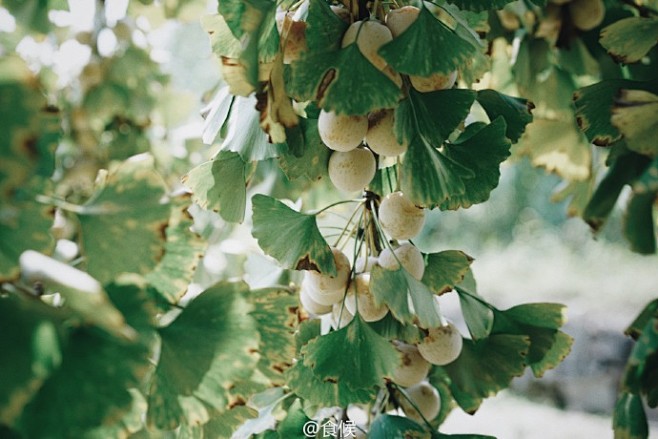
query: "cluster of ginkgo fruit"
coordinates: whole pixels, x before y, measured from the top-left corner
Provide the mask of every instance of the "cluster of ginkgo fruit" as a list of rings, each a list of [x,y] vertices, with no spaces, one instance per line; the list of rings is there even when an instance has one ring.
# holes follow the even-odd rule
[[[344,192],[354,192],[362,189],[369,184],[375,175],[377,167],[376,155],[387,157],[395,157],[406,152],[408,145],[404,142],[400,143],[394,131],[394,108],[386,108],[373,111],[366,115],[350,115],[321,110],[318,122],[318,128],[320,136],[325,145],[333,150],[328,165],[328,174],[335,187]],[[352,22],[342,37],[342,48],[355,43],[362,54],[370,63],[400,87],[403,83],[402,76],[393,70],[378,53],[380,48],[405,32],[418,17],[420,10],[414,6],[406,6],[388,11],[383,22],[372,17],[365,20]],[[301,7],[296,11],[284,17],[281,28],[283,45],[284,62],[289,63],[299,59],[307,48],[305,38],[306,23],[300,19],[304,11]],[[420,92],[428,92],[450,88],[456,83],[457,71],[447,75],[435,74],[426,77],[409,75],[409,85]],[[332,6],[332,10],[342,19],[349,23],[351,19],[349,12],[343,6]]]
[[[333,276],[306,270],[300,289],[300,301],[303,308],[313,315],[327,315],[332,328],[339,329],[349,324],[357,313],[365,322],[375,322],[384,318],[389,311],[385,303],[379,303],[372,293],[370,286],[371,272],[376,265],[387,270],[399,270],[400,266],[419,282],[425,273],[425,260],[419,249],[410,240],[420,233],[425,220],[425,210],[414,205],[402,192],[396,191],[384,197],[378,207],[377,220],[382,230],[390,239],[390,243],[377,256],[369,255],[356,257],[353,268],[347,255],[334,246],[332,250],[337,274]],[[401,354],[402,360],[391,379],[397,385],[405,388],[408,399],[399,399],[399,405],[409,417],[419,421],[423,418],[432,419],[438,414],[440,407],[439,393],[426,379],[432,365],[445,365],[455,360],[460,354],[463,341],[459,331],[451,322],[435,328],[430,328],[416,345],[409,344],[396,340],[392,343]],[[413,310],[413,302],[408,304]]]

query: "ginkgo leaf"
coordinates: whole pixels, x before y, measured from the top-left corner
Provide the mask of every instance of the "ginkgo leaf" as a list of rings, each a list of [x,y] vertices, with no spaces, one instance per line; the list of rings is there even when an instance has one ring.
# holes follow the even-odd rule
[[[380,336],[372,329],[357,315],[346,327],[314,339],[309,342],[302,350],[304,365],[312,369],[314,375],[323,381],[344,383],[351,390],[366,389],[382,385],[385,377],[391,377],[396,364],[401,360],[399,354],[388,341]]]
[[[305,413],[300,399],[296,399],[288,409],[288,412],[286,416],[279,424],[277,428],[278,438],[283,439],[305,439],[309,437],[306,433],[304,427],[311,420]]]
[[[468,294],[459,294],[460,305],[464,319],[472,339],[476,341],[488,337],[493,328],[494,318],[494,313],[492,309],[481,301],[475,293]],[[458,292],[461,289],[457,287]]]
[[[464,66],[475,54],[475,48],[468,42],[463,39],[445,24],[431,13],[425,6],[420,9],[417,19],[400,35],[379,49],[379,53],[394,70],[398,72],[411,75],[428,76],[435,73],[448,74]]]
[[[148,423],[162,429],[172,429],[182,424],[208,421],[206,404],[217,409],[224,409],[228,400],[227,387],[230,383],[250,375],[258,360],[258,335],[254,319],[247,314],[251,310],[243,297],[247,289],[245,284],[220,283],[206,290],[190,302],[179,316],[169,325],[159,330],[161,341],[160,357],[151,385],[149,397]]]
[[[473,172],[478,177],[464,180],[464,193],[451,195],[440,207],[444,209],[456,210],[458,208],[467,208],[474,204],[480,203],[489,199],[490,192],[497,187],[500,177],[500,165],[510,154],[509,149],[511,145],[505,134],[506,128],[505,121],[502,116],[495,119],[492,123],[487,125],[476,123],[469,125],[459,138],[453,143],[447,143],[444,149],[444,155]]]
[[[240,42],[232,33],[224,17],[218,13],[214,15],[205,15],[201,17],[201,24],[203,28],[210,37],[211,46],[213,51],[216,55],[232,58],[237,58],[240,56],[242,49]]]
[[[109,282],[119,273],[128,272],[143,274],[147,273],[155,267],[164,249],[165,241],[164,230],[168,222],[170,210],[169,204],[162,201],[167,189],[161,176],[154,170],[154,161],[151,156],[139,155],[111,168],[97,188],[95,194],[76,212],[80,222],[81,232],[80,242],[82,251],[85,256],[87,271],[102,283]]]
[[[38,391],[41,386],[61,362],[60,339],[57,328],[58,316],[66,317],[41,302],[22,300],[15,296],[0,298],[0,332],[9,336],[0,337],[0,350],[9,361],[4,361],[0,367],[3,378],[0,382],[0,424],[10,426],[14,424],[25,406]]]
[[[260,337],[258,369],[276,385],[284,385],[282,373],[290,367],[295,354],[295,343],[293,335],[299,319],[297,313],[299,304],[297,296],[289,291],[284,289],[269,288],[250,292],[248,299],[253,306],[250,316],[255,320]]]
[[[439,326],[442,322],[435,306],[434,295],[425,284],[416,279],[404,269],[390,270],[375,265],[371,273],[370,289],[377,303],[385,303],[396,319],[403,323],[412,324],[417,322],[422,328],[431,328]],[[413,312],[410,307],[410,303],[413,304]]]
[[[641,254],[652,254],[656,252],[655,223],[653,213],[656,197],[656,193],[635,193],[629,201],[624,218],[624,235],[631,245],[632,250]]]
[[[620,79],[609,79],[580,89],[574,92],[573,98],[576,109],[576,119],[580,128],[586,135],[588,140],[599,146],[609,145],[621,138],[621,132],[611,123],[612,110],[615,99],[622,89],[635,90],[643,90],[658,94],[658,81],[652,81],[645,82]]]
[[[658,156],[658,148],[655,141],[655,134],[658,129],[658,95],[642,90],[622,90],[619,95],[612,110],[611,123],[623,134],[628,148],[633,151],[653,157]]]
[[[465,274],[469,271],[473,258],[461,251],[455,250],[449,250],[427,255],[427,263],[422,281],[426,286],[436,294],[442,294],[450,290],[464,279]]]
[[[650,162],[648,157],[636,153],[628,150],[623,142],[615,145],[613,150],[616,154],[616,158],[611,164],[606,174],[599,184],[584,210],[583,218],[595,231],[601,228],[611,213],[621,192],[625,185],[629,184],[641,175],[645,170]]]
[[[230,222],[243,222],[246,205],[246,164],[237,152],[221,151],[214,159],[197,166],[182,178],[183,183],[193,194],[193,200],[203,208],[219,212],[223,219]]]
[[[194,221],[188,211],[189,203],[188,197],[173,199],[171,215],[166,231],[166,239],[163,257],[153,271],[145,275],[145,278],[154,289],[169,303],[176,303],[186,291],[198,264],[203,251],[207,244],[195,233],[191,231]]]
[[[462,351],[459,357],[451,363],[440,368],[435,368],[430,377],[430,381],[440,378],[442,374],[447,374],[450,380],[450,389],[454,398],[461,408],[468,413],[473,413],[477,410],[484,399],[507,387],[513,378],[522,375],[526,366],[525,358],[530,347],[530,341],[527,336],[503,334],[495,334],[475,342],[464,338]]]
[[[641,60],[649,51],[653,47],[658,43],[658,19],[653,17],[631,17],[617,20],[612,24],[602,29],[601,34],[600,43],[616,61],[626,64],[630,64]]]
[[[335,381],[325,380],[315,375],[312,369],[304,364],[302,360],[298,360],[285,374],[288,385],[294,393],[308,402],[321,407],[344,406],[357,403],[368,403],[374,400],[377,393],[376,387],[352,389],[342,380]]]
[[[586,138],[571,121],[535,119],[532,124],[529,124],[517,147],[516,153],[528,156],[534,166],[543,167],[549,172],[553,172],[566,179],[583,181],[590,177],[592,156],[590,146]]]
[[[255,96],[245,97],[237,96],[233,98],[228,118],[226,122],[226,136],[221,145],[222,150],[238,152],[245,163],[253,161],[264,160],[270,158],[277,157],[286,145],[274,144],[270,144],[265,133],[260,129],[260,114],[256,108],[257,101]]]
[[[452,89],[423,93],[410,89],[407,98],[401,101],[395,112],[395,133],[399,142],[410,141],[418,134],[428,143],[436,148],[440,147],[443,143],[464,120],[468,114],[476,96],[475,91],[463,89]]]
[[[331,275],[336,275],[336,267],[331,249],[322,236],[317,225],[316,216],[297,212],[276,199],[263,195],[257,194],[252,198],[253,208],[253,225],[252,233],[265,253],[277,259],[283,266],[297,270],[312,270]]]
[[[37,251],[48,252],[54,247],[54,241],[49,231],[53,221],[52,210],[49,206],[42,205],[33,200],[34,195],[22,193],[15,202],[0,202],[0,281],[15,279],[19,273],[19,257],[24,251],[32,249]]]
[[[616,438],[631,439],[646,439],[649,435],[649,429],[642,399],[640,395],[624,391],[619,394],[615,407],[613,415],[613,426]]]
[[[291,99],[286,94],[283,70],[284,66],[283,62],[283,58],[280,54],[275,60],[270,74],[270,78],[263,92],[257,94],[258,104],[260,111],[260,126],[268,135],[269,143],[281,143],[285,142],[287,137],[286,130],[299,125],[299,118],[293,108]]]
[[[557,366],[570,352],[573,339],[559,330],[565,322],[564,306],[559,304],[545,303],[533,303],[516,306],[504,311],[494,310],[494,318],[492,334],[511,334],[527,336],[531,342],[526,361],[536,377],[542,376],[544,372]]]
[[[305,119],[300,119],[301,135],[301,139],[298,139],[299,143],[296,147],[301,150],[301,155],[297,156],[291,151],[281,154],[279,158],[279,163],[283,171],[289,179],[293,180],[304,177],[311,181],[315,181],[327,176],[328,162],[331,152],[331,150],[325,146],[320,137],[318,130],[318,119]],[[291,143],[292,139],[289,135],[288,140],[289,148],[293,149]]]
[[[369,433],[372,438],[391,439],[403,438],[408,439],[430,439],[432,434],[423,427],[410,419],[405,417],[386,414],[381,414],[375,418],[370,427]]]
[[[464,179],[474,178],[473,172],[451,159],[441,152],[418,137],[414,137],[410,143],[402,164],[401,178],[399,182],[402,190],[416,205],[432,208],[436,207],[451,197],[464,193],[465,189]],[[422,175],[423,179],[417,178]]]
[[[26,437],[83,437],[84,432],[121,417],[131,409],[133,398],[127,389],[138,387],[146,374],[150,369],[150,349],[142,343],[124,343],[109,338],[98,332],[88,328],[77,328],[69,335],[61,353],[61,362],[58,367],[41,387],[22,413],[19,424]]]
[[[329,51],[341,49],[341,40],[349,25],[336,14],[331,9],[328,3],[321,0],[310,0],[308,12],[306,37],[308,46],[311,51]]]
[[[500,9],[507,4],[512,2],[514,0],[449,0],[449,3],[457,5],[461,9],[472,11],[476,12],[496,9]],[[544,2],[542,0],[537,1]]]
[[[213,416],[207,423],[203,425],[203,430],[205,437],[221,439],[230,439],[235,431],[248,420],[255,419],[258,415],[258,411],[245,405],[238,405]]]
[[[493,90],[488,89],[478,91],[477,98],[478,103],[482,106],[491,121],[494,121],[498,116],[502,116],[506,123],[506,136],[513,142],[517,142],[525,130],[526,125],[533,121],[532,111],[534,104],[526,99],[518,98],[506,95]]]

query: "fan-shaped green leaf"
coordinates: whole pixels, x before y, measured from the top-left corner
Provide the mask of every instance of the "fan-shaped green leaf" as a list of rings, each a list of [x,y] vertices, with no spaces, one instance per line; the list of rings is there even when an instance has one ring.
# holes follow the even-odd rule
[[[204,163],[194,168],[181,179],[184,185],[193,192],[193,200],[203,208],[219,212],[223,219],[230,222],[243,222],[246,204],[246,164],[237,152],[221,151],[213,160]]]
[[[617,21],[601,30],[601,34],[600,43],[616,61],[626,64],[630,64],[641,60],[649,51],[654,46],[658,43],[658,19],[653,17],[629,17]]]
[[[291,368],[286,371],[285,375],[289,386],[294,393],[308,402],[322,407],[345,406],[356,403],[367,403],[374,400],[377,392],[376,387],[351,389],[341,378],[337,381],[323,379],[315,375],[312,369],[304,364],[303,360],[299,359]],[[342,355],[339,360],[342,361]]]
[[[335,262],[330,248],[322,236],[318,228],[315,215],[309,215],[295,211],[276,199],[263,195],[257,194],[252,198],[253,208],[253,226],[252,234],[258,241],[263,251],[276,259],[285,267],[300,270],[313,270],[330,275],[336,275]]]
[[[299,139],[297,139],[298,145],[291,144],[293,140],[288,136],[289,151],[280,155],[279,159],[279,163],[282,169],[288,178],[292,180],[302,177],[312,181],[318,180],[327,176],[327,170],[328,162],[331,150],[324,145],[319,135],[317,124],[317,119],[304,119],[300,119],[301,135]],[[301,155],[297,156],[292,149],[294,145],[296,149],[301,151]]]
[[[646,415],[641,397],[639,395],[627,392],[621,392],[616,403],[613,416],[613,427],[615,431],[615,439],[648,439],[649,431]]]
[[[410,88],[408,97],[401,101],[395,111],[395,132],[399,141],[411,141],[417,134],[429,144],[437,148],[446,140],[467,116],[474,101],[476,95],[474,91],[465,89],[450,89],[427,93],[420,93]]]
[[[506,136],[513,142],[517,142],[525,130],[527,124],[532,123],[533,117],[531,112],[535,105],[526,99],[518,98],[506,95],[490,89],[478,91],[477,100],[483,108],[492,122],[501,115],[506,123]]]
[[[413,137],[403,161],[400,184],[402,191],[417,205],[432,208],[436,207],[451,197],[465,192],[464,180],[475,177],[473,172],[454,161],[441,152],[418,137]]]
[[[404,417],[385,414],[381,414],[375,418],[370,427],[369,433],[371,437],[385,439],[398,439],[402,438],[409,439],[431,439],[431,433],[417,423],[408,418]]]
[[[425,285],[436,294],[442,294],[449,291],[456,285],[460,283],[470,268],[473,258],[461,251],[455,250],[449,250],[427,255],[427,263],[424,275],[422,280]]]
[[[476,49],[433,15],[426,7],[422,7],[416,20],[400,35],[379,49],[379,53],[393,69],[401,73],[413,75],[428,76],[434,73],[448,74],[466,65],[475,54]]]
[[[455,361],[432,372],[431,379],[439,379],[443,369],[450,379],[450,389],[454,398],[462,409],[468,413],[473,413],[477,410],[484,399],[507,387],[513,378],[522,375],[526,366],[525,358],[530,347],[530,340],[527,336],[503,334],[494,334],[484,339],[476,341],[465,339],[461,354]]]
[[[399,354],[389,342],[380,336],[363,321],[360,317],[356,316],[346,327],[317,338],[309,342],[302,351],[304,355],[303,364],[312,369],[313,373],[323,381],[345,383],[351,390],[368,389],[383,384],[384,378],[392,376],[395,366],[400,361]]]
[[[410,324],[416,323],[423,328],[437,327],[442,323],[435,306],[434,295],[425,284],[417,280],[402,268],[395,270],[388,270],[376,265],[371,272],[370,289],[377,303],[383,303],[387,305],[391,312],[400,322]],[[409,307],[409,296],[413,305],[414,313]]]
[[[653,213],[657,193],[638,193],[634,194],[628,204],[624,219],[624,234],[630,243],[633,251],[643,254],[652,254],[656,252],[656,246],[655,223]]]
[[[165,243],[164,231],[169,218],[170,206],[162,201],[166,190],[164,182],[160,176],[154,169],[153,157],[141,155],[132,158],[110,169],[90,200],[77,212],[81,228],[81,249],[86,258],[88,272],[102,283],[109,282],[118,274],[123,272],[148,273],[156,266],[163,252]]]
[[[245,284],[220,283],[206,290],[190,302],[174,322],[159,331],[162,340],[158,365],[151,384],[149,399],[148,422],[162,429],[171,429],[181,424],[207,421],[208,415],[205,403],[221,411],[228,401],[227,389],[232,382],[250,376],[258,360],[258,338],[255,321],[247,313],[251,310],[243,297],[247,289]]]
[[[486,201],[494,188],[498,186],[500,175],[499,165],[510,155],[509,149],[511,145],[505,134],[506,128],[505,121],[501,116],[488,125],[482,125],[478,123],[469,125],[459,138],[453,143],[447,143],[444,150],[446,156],[473,172],[478,177],[471,179],[464,180],[465,190],[464,194],[453,194],[441,205],[441,209],[449,209],[454,210],[460,207],[467,208],[474,204]]]

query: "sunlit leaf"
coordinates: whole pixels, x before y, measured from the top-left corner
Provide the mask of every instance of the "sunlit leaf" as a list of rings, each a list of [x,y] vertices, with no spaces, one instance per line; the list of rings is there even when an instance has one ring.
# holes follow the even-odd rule
[[[282,373],[291,366],[292,359],[295,355],[295,344],[293,334],[298,324],[298,299],[296,295],[285,289],[270,289],[256,290],[251,292],[248,297],[249,302],[253,304],[253,310],[250,314],[255,321],[260,335],[259,358],[258,369],[276,385],[284,385]]]
[[[475,55],[475,48],[433,15],[426,7],[422,7],[416,20],[401,34],[379,50],[379,54],[398,72],[411,75],[428,76],[434,73],[448,74],[466,64]]]
[[[237,152],[221,151],[213,160],[204,163],[194,168],[181,179],[184,185],[193,192],[193,200],[203,208],[219,212],[223,219],[230,222],[243,222],[246,204],[246,164]]]
[[[528,156],[534,166],[543,167],[549,172],[553,172],[566,179],[582,181],[590,176],[592,159],[590,145],[585,137],[572,122],[559,120],[535,119],[532,124],[529,124],[519,142],[516,150],[518,154]]]
[[[432,328],[440,325],[441,321],[435,306],[434,295],[425,284],[419,281],[402,268],[395,270],[388,270],[378,266],[371,271],[370,290],[375,298],[376,303],[385,303],[392,313],[400,322],[409,324],[416,323],[423,328]],[[409,306],[413,303],[413,311]]]
[[[197,234],[191,231],[194,221],[188,212],[189,202],[186,197],[174,201],[169,222],[166,231],[166,240],[163,257],[153,271],[145,275],[146,279],[157,291],[166,300],[171,303],[176,303],[186,291],[198,264],[203,251],[206,245]]]
[[[110,281],[121,272],[148,273],[156,266],[164,249],[165,241],[164,230],[168,222],[170,209],[169,205],[162,200],[165,194],[166,188],[160,175],[155,171],[153,159],[149,156],[137,156],[110,169],[103,181],[98,185],[96,192],[86,204],[77,212],[81,228],[80,247],[85,256],[87,271],[102,283]]]
[[[18,266],[19,256],[25,251],[30,249],[38,251],[48,252],[54,247],[54,241],[49,232],[53,220],[51,208],[40,204],[33,200],[34,194],[21,194],[18,200],[11,202],[0,202],[0,281],[10,280],[17,277],[19,270]]]
[[[630,150],[653,157],[658,156],[658,147],[655,141],[655,134],[658,129],[658,96],[649,92],[638,90],[622,90],[613,107],[612,112],[611,122],[623,135],[626,141],[626,145]]]
[[[441,294],[449,291],[463,280],[465,275],[469,270],[470,265],[473,260],[469,255],[457,250],[449,250],[427,255],[427,265],[422,280],[435,294]]]
[[[626,64],[630,64],[641,60],[649,51],[654,46],[658,43],[658,19],[645,17],[630,17],[619,20],[601,30],[601,34],[600,43],[616,61]]]
[[[276,199],[263,195],[257,194],[252,198],[253,208],[253,228],[252,233],[266,253],[278,260],[283,266],[298,270],[313,270],[330,275],[336,275],[336,268],[331,250],[319,231],[315,215],[309,215],[295,211]]]
[[[222,412],[221,414],[217,414],[212,417],[209,422],[203,425],[203,430],[206,437],[220,439],[230,439],[234,432],[245,422],[258,416],[258,411],[245,405],[239,405]]]
[[[400,361],[399,354],[388,341],[381,337],[363,321],[360,317],[356,316],[346,327],[317,338],[309,342],[302,351],[304,355],[303,364],[313,370],[314,375],[323,381],[332,383],[341,382],[352,390],[369,389],[383,384],[385,377],[391,377],[395,366]]]
[[[206,290],[189,303],[175,321],[159,330],[162,341],[159,361],[151,385],[149,397],[148,423],[162,429],[171,429],[183,424],[208,421],[206,404],[217,409],[224,409],[228,401],[227,388],[231,382],[248,377],[258,361],[258,338],[255,320],[246,314],[251,310],[242,295],[246,292],[246,284],[220,283]]]
[[[463,194],[453,194],[441,205],[441,209],[455,210],[459,208],[467,208],[473,205],[488,200],[492,190],[498,186],[500,175],[499,165],[509,156],[510,142],[505,133],[506,125],[503,117],[499,117],[490,124],[486,125],[476,123],[469,125],[459,138],[453,143],[447,143],[444,149],[444,155],[475,173],[476,178],[468,179],[464,181],[465,190]]]

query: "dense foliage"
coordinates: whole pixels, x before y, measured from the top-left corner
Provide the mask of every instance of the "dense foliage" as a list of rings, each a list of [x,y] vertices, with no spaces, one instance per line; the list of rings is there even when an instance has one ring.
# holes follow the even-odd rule
[[[68,5],[63,1],[4,0],[0,12],[16,29],[0,33],[0,304],[0,436],[33,438],[184,437],[321,437],[332,426],[331,436],[447,438],[440,426],[453,408],[475,413],[484,399],[496,394],[528,369],[539,378],[568,355],[573,340],[563,332],[564,306],[551,303],[529,303],[501,310],[478,293],[470,266],[474,257],[454,248],[423,254],[415,242],[428,210],[454,211],[487,201],[499,182],[501,162],[523,156],[565,180],[557,199],[570,199],[569,214],[581,216],[597,231],[603,227],[619,198],[628,196],[623,231],[634,252],[655,253],[658,152],[654,137],[658,124],[658,2],[634,0],[421,1],[221,0],[210,15],[204,1],[131,1],[121,18],[112,18],[109,5],[97,2],[92,28],[81,29],[66,21]],[[651,302],[627,330],[636,342],[624,376],[613,423],[618,438],[647,438],[645,405],[658,406],[655,366],[658,359],[658,302]],[[188,123],[195,101],[160,59],[154,41],[172,23],[181,26],[179,55],[194,64],[199,47],[185,47],[183,34],[201,23],[222,73],[205,96],[204,122],[195,139],[177,140],[177,129]],[[468,334],[463,334],[440,312],[440,298],[447,294],[457,295]],[[68,75],[59,61],[73,48],[86,57],[85,67]],[[224,267],[212,267],[217,249],[223,249]],[[313,433],[304,428],[312,421],[325,428]],[[267,257],[255,253],[245,229]]]

